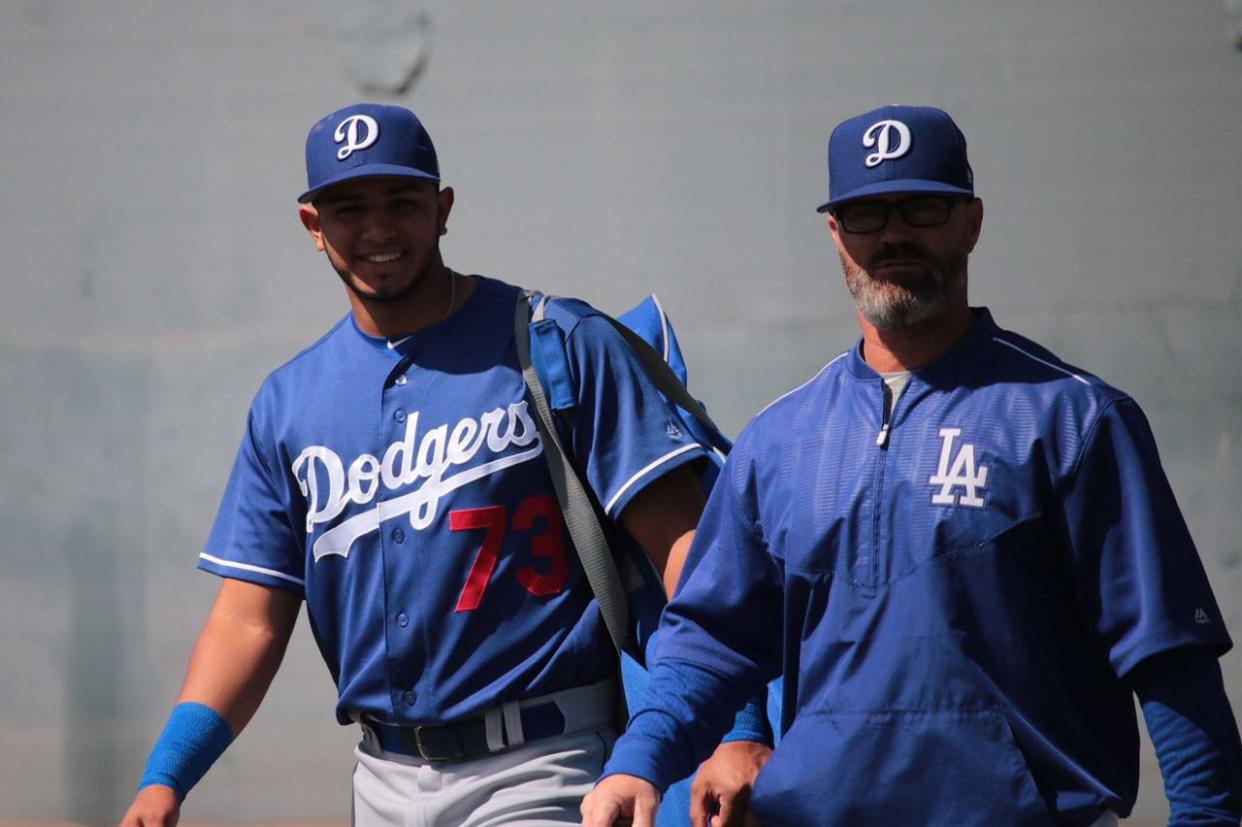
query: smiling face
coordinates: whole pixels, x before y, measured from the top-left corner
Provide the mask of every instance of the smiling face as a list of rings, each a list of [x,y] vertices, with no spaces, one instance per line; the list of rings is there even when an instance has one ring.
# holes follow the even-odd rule
[[[967,305],[967,259],[978,240],[982,218],[982,202],[976,199],[962,201],[953,205],[944,222],[935,226],[913,226],[906,221],[906,215],[921,223],[924,219],[916,204],[904,214],[892,205],[910,202],[911,194],[893,194],[841,205],[827,220],[842,263],[846,284],[863,319],[880,330],[902,330],[936,319]],[[887,224],[873,232],[847,232],[838,216],[846,209],[883,210],[888,207]]]
[[[319,251],[325,252],[332,266],[351,292],[351,303],[367,305],[417,301],[420,289],[428,287],[428,273],[442,266],[438,238],[445,233],[453,201],[452,188],[439,189],[434,182],[402,177],[372,177],[353,180],[324,189],[311,205],[301,207],[298,214]]]

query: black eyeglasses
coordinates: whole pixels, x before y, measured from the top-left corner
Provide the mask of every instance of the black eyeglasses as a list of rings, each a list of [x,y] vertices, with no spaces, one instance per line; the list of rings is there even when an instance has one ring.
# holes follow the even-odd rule
[[[919,228],[934,227],[946,223],[949,219],[952,208],[962,200],[947,196],[915,196],[900,201],[892,202],[865,200],[840,205],[832,213],[845,233],[864,234],[879,232],[887,226],[891,213],[896,210],[908,226]]]

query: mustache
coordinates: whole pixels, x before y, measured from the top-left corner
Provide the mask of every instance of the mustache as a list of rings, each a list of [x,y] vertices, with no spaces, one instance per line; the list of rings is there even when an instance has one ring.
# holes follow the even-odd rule
[[[929,251],[914,242],[908,242],[888,243],[884,244],[875,254],[868,259],[868,267],[873,268],[881,265],[890,260],[914,260],[930,264],[932,258]]]

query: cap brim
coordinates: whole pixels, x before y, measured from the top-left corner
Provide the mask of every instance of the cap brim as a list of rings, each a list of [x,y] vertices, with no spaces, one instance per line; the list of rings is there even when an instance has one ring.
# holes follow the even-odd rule
[[[297,199],[299,203],[306,203],[311,201],[325,188],[351,180],[372,177],[404,177],[423,180],[440,181],[439,177],[419,170],[415,170],[407,166],[384,164],[369,164],[352,168],[332,178],[305,192]]]
[[[817,213],[824,213],[843,203],[870,196],[905,192],[916,193],[928,193],[963,196],[973,198],[974,194],[973,190],[954,186],[940,182],[917,179],[897,179],[869,184],[855,189],[835,199],[830,200],[817,207]]]

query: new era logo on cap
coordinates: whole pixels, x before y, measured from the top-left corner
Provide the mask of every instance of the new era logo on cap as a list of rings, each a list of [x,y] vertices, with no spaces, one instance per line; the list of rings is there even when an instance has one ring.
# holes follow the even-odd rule
[[[414,113],[402,107],[378,104],[361,103],[333,112],[314,125],[308,135],[306,145],[307,191],[297,199],[303,203],[313,200],[323,188],[355,178],[382,176],[409,177],[439,181],[438,160],[430,136]]]
[[[829,199],[817,209],[822,213],[845,201],[881,194],[901,192],[939,193],[973,197],[973,175],[967,158],[965,138],[948,114],[934,107],[894,106],[883,107],[845,121],[833,130],[828,147]]]

